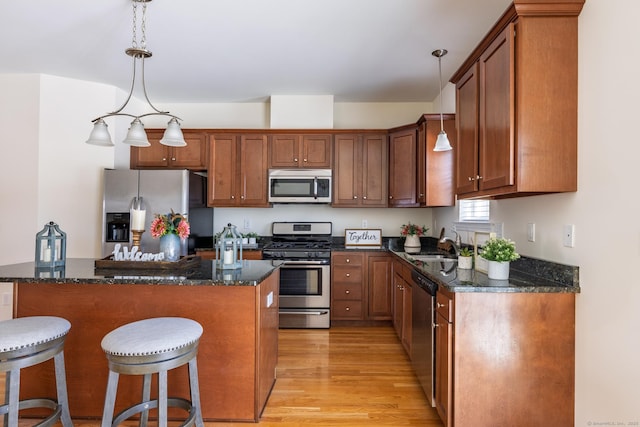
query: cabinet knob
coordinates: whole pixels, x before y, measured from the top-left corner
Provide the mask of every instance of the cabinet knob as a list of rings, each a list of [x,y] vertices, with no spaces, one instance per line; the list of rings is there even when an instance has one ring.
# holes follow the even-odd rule
[[[231,199],[235,199],[235,196],[233,195],[231,195]]]
[[[242,194],[241,199],[244,200],[245,198],[244,194],[243,196]]]
[[[368,198],[365,196],[363,196],[363,199],[365,200]]]
[[[294,158],[294,160],[293,158],[294,162],[298,162],[298,158]]]
[[[345,310],[346,311],[350,311],[350,307],[346,307]]]
[[[174,157],[171,158],[172,161],[176,161],[176,158]]]
[[[350,263],[350,259],[346,259],[346,263]]]
[[[468,177],[468,181],[474,181],[474,178],[470,177]]]
[[[307,162],[308,161],[305,157],[305,159],[303,159],[303,162]]]
[[[482,179],[482,176],[478,175],[477,175],[476,179],[478,180]]]
[[[350,290],[345,290],[345,294],[350,294]]]
[[[346,273],[346,277],[350,277],[350,273]]]
[[[390,194],[389,199],[393,199],[393,195],[392,197]]]
[[[166,161],[167,160],[165,156],[164,158],[163,156],[162,161]]]
[[[353,199],[357,199],[358,197],[359,196],[355,195],[354,194]]]
[[[437,308],[440,308],[448,306],[446,304],[442,304],[438,302],[436,304]]]

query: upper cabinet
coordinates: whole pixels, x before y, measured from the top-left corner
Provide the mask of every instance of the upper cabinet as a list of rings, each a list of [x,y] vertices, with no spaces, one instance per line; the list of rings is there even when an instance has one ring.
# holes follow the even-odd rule
[[[334,142],[333,193],[333,207],[387,207],[388,178],[387,174],[388,168],[388,146],[386,134],[352,134],[336,134]]]
[[[208,174],[208,205],[212,207],[268,207],[267,186],[267,161],[268,153],[267,136],[258,134],[212,134],[210,144],[210,156]]]
[[[270,168],[303,168],[326,169],[331,168],[332,148],[332,134],[275,134],[270,136],[269,165]]]
[[[456,160],[456,192],[459,198],[492,197],[500,198],[547,193],[577,191],[577,49],[578,17],[585,0],[547,1],[516,0],[500,19],[451,79],[456,86],[457,145],[454,149]]]
[[[151,146],[147,147],[131,147],[130,154],[130,169],[163,169],[167,168],[186,169],[202,171],[207,169],[208,156],[207,151],[208,146],[206,133],[200,130],[182,130],[187,146],[183,147],[171,147],[160,144],[159,141],[164,134],[164,130],[158,129],[147,130],[147,136]]]
[[[417,202],[417,134],[417,129],[415,125],[396,129],[389,132],[390,143],[389,154],[389,187],[388,202],[389,207],[415,207],[419,206]]]
[[[456,138],[455,115],[451,114],[442,114],[442,124],[454,150],[437,152],[433,151],[434,146],[441,129],[440,114],[425,114],[418,121],[417,148],[417,203],[422,207],[454,206],[455,202],[454,191],[454,152],[457,148]]]

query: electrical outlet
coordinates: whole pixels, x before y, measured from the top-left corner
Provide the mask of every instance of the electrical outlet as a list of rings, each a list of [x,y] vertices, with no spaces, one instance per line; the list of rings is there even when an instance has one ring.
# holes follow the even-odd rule
[[[535,223],[528,223],[527,226],[527,238],[529,242],[535,242]]]
[[[368,226],[368,221],[365,219],[363,219],[362,222],[362,228],[367,228]]]
[[[246,229],[250,229],[251,227],[251,223],[249,219],[245,218],[244,221],[243,228]]]
[[[573,224],[563,225],[563,243],[565,247],[574,247],[575,245],[575,227]]]

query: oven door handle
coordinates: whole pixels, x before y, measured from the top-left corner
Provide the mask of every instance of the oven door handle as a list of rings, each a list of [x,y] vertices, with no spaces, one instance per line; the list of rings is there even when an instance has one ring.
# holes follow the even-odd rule
[[[279,314],[298,315],[325,315],[329,314],[329,311],[323,310],[321,311],[279,311]]]
[[[327,261],[317,260],[292,261],[288,260],[283,262],[282,266],[285,267],[288,265],[329,265]]]

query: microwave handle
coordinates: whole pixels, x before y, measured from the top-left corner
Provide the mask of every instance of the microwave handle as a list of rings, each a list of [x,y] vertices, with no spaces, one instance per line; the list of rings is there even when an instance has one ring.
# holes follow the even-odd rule
[[[314,199],[316,199],[318,198],[318,177],[314,177],[314,195],[313,193]]]

